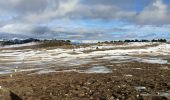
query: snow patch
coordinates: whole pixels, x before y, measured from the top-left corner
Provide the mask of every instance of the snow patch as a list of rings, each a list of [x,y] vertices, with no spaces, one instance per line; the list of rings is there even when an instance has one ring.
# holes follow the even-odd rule
[[[85,73],[112,73],[112,70],[104,66],[96,66],[92,67],[82,72]]]

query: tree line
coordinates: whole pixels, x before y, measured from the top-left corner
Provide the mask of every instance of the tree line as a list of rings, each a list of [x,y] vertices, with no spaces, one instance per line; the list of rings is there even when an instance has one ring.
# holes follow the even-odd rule
[[[42,42],[49,45],[70,45],[71,43],[71,41],[69,40],[55,40],[57,39],[51,40],[41,40],[32,38],[28,38],[28,39],[19,40],[19,39],[10,40],[6,40],[0,41],[0,45],[10,45],[19,44],[23,44],[33,42]],[[146,40],[147,39],[137,40],[139,39],[132,40],[126,39],[128,40],[121,40],[115,41],[111,41],[97,42],[100,43],[122,43],[137,42],[167,42],[167,40],[165,39],[160,39]]]
[[[98,42],[99,43],[123,43],[136,42],[167,42],[167,40],[165,39],[160,39],[146,40],[147,39],[137,40],[139,39],[132,40],[126,39],[128,40],[122,40],[114,41],[110,41]]]
[[[72,42],[69,40],[42,40],[31,38],[27,38],[29,39],[24,39],[22,40],[18,39],[10,40],[6,40],[0,41],[0,45],[3,45],[1,46],[5,45],[9,45],[22,44],[34,42],[42,42],[48,44],[46,43],[52,44],[56,44],[60,45],[65,44],[69,44]]]

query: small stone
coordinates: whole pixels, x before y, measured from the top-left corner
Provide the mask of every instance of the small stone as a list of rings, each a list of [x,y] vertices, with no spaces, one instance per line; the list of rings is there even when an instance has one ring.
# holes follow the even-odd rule
[[[114,97],[113,96],[108,99],[110,100],[114,100]]]
[[[85,96],[85,94],[83,93],[79,93],[78,96],[81,97]]]
[[[1,89],[0,92],[0,98],[3,100],[11,100],[10,93],[9,91],[5,91]]]
[[[50,91],[50,96],[52,96],[53,95]]]
[[[13,76],[11,73],[10,75],[11,79]]]
[[[157,92],[155,93],[158,95],[161,93]]]
[[[136,97],[139,97],[141,95],[136,95]]]

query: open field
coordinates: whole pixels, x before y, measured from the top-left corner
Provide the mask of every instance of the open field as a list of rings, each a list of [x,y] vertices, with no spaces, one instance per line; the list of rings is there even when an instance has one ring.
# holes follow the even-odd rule
[[[37,44],[30,44],[25,48],[20,49],[22,46],[5,47],[1,48],[0,53],[0,72],[1,76],[0,85],[2,90],[9,90],[20,98],[24,100],[53,100],[70,99],[74,100],[79,99],[89,100],[87,99],[98,100],[128,100],[163,100],[170,99],[170,44],[166,43],[155,43],[149,42],[145,43],[141,42],[139,43],[108,44],[79,45],[63,46],[58,47],[38,48],[33,48],[29,49],[28,47]]]

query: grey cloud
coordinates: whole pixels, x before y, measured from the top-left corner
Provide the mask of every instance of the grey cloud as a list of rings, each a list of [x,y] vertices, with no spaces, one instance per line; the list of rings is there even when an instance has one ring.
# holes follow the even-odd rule
[[[45,23],[50,21],[54,19],[62,19],[67,18],[72,20],[77,19],[93,19],[114,20],[119,20],[124,21],[131,22],[135,24],[169,24],[170,22],[169,18],[167,17],[170,15],[169,10],[169,6],[162,1],[164,0],[144,0],[140,1],[132,0],[4,0],[6,1],[1,0],[0,3],[0,10],[7,13],[8,12],[12,13],[15,12],[13,20],[17,22]],[[141,11],[140,12],[136,10],[138,5],[145,5],[146,7]]]
[[[119,19],[123,19],[125,20],[133,18],[136,14],[137,13],[133,11],[129,11],[123,10],[115,6],[98,5],[96,5],[90,6],[86,5],[79,5],[81,6],[77,6],[74,11],[67,13],[67,15],[74,19],[75,18],[82,18],[86,19],[87,18],[92,19],[90,18],[95,19],[101,19],[108,20],[106,19],[110,20],[115,19],[115,20],[117,19],[121,20]]]
[[[50,33],[51,31],[48,27],[44,26],[36,26],[38,27],[33,27],[33,29],[29,32],[31,33],[41,35],[41,34]]]
[[[48,38],[65,39],[104,39],[109,38],[112,36],[107,33],[115,32],[126,31],[127,31],[126,29],[116,28],[106,28],[108,29],[102,28],[88,28],[80,27],[76,28],[60,27],[53,27],[41,26],[26,24],[9,24],[11,25],[7,25],[0,28],[0,31],[6,34],[7,35],[1,35],[0,38],[4,38],[6,36],[8,38],[11,36],[14,36],[20,38],[26,37],[43,38]],[[0,34],[2,34],[1,32]],[[8,36],[9,34],[10,36]]]
[[[38,12],[42,11],[46,9],[48,3],[47,0],[1,0],[0,3],[0,10],[3,11],[10,12],[8,13],[15,12],[16,14],[25,13]]]
[[[79,39],[86,38],[92,39],[93,38],[104,38],[112,36],[106,33],[119,32],[125,32],[129,34],[124,35],[131,38],[136,37],[141,37],[137,33],[129,32],[129,30],[109,27],[108,29],[100,28],[92,29],[85,27],[81,26],[78,28],[70,28],[64,27],[64,25],[59,28],[54,26],[50,27],[46,24],[51,22],[54,20],[66,19],[71,20],[75,20],[80,19],[78,20],[90,19],[94,20],[98,19],[103,20],[112,20],[126,22],[133,24],[142,25],[170,25],[170,20],[169,18],[170,14],[169,5],[162,0],[0,0],[0,9],[1,15],[4,14],[11,17],[10,19],[0,23],[0,32],[11,34],[22,37],[26,36],[31,37],[31,36],[40,38],[49,38],[53,37],[62,38],[75,38]],[[143,5],[146,6],[138,11],[136,7],[136,6]],[[113,37],[119,37],[119,35],[114,35]],[[59,23],[54,23],[57,24]]]

